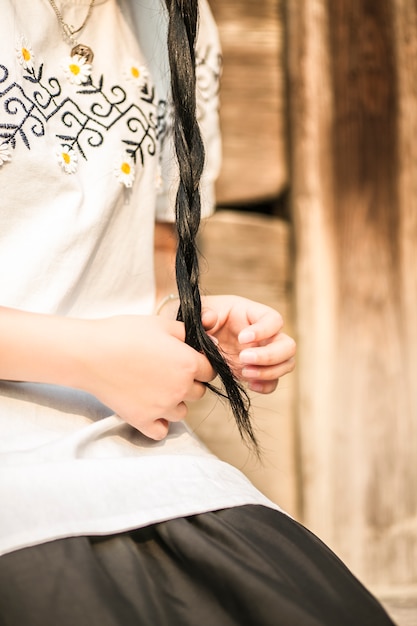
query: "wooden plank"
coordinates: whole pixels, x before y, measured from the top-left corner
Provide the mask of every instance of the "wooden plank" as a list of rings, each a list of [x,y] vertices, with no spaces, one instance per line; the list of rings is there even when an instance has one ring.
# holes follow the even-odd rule
[[[372,587],[417,586],[417,416],[416,367],[417,271],[416,184],[411,173],[416,166],[416,151],[411,138],[416,129],[416,114],[411,108],[410,86],[413,75],[417,37],[415,2],[400,2],[302,0],[289,4],[289,20],[292,150],[292,191],[297,257],[296,273],[300,428],[302,433],[303,507],[305,522],[322,537],[344,558],[354,571]],[[406,120],[399,114],[402,109],[411,114]]]
[[[224,66],[221,87],[221,119],[223,139],[223,166],[217,187],[218,205],[233,204],[243,204],[270,199],[280,194],[288,182],[285,116],[286,112],[285,84],[282,59],[283,49],[283,35],[281,15],[282,0],[264,0],[260,3],[253,0],[211,0],[210,4],[218,24],[223,51]]]

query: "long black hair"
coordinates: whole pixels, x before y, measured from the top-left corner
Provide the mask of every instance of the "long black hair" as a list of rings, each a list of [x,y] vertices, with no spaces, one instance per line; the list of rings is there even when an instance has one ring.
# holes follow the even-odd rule
[[[202,325],[201,316],[201,301],[199,285],[199,262],[196,241],[201,215],[199,185],[203,169],[205,156],[203,143],[196,117],[196,92],[195,47],[198,25],[198,0],[165,0],[169,16],[168,39],[168,48],[171,76],[171,85],[174,114],[173,128],[175,148],[179,167],[179,184],[176,197],[176,222],[178,241],[176,260],[176,277],[180,301],[180,305],[177,319],[184,322],[186,333],[186,342],[198,351],[204,353],[222,381],[225,391],[208,384],[214,392],[228,399],[241,436],[258,451],[258,446],[252,427],[249,413],[250,403],[248,395],[233,373],[226,359],[206,333]]]

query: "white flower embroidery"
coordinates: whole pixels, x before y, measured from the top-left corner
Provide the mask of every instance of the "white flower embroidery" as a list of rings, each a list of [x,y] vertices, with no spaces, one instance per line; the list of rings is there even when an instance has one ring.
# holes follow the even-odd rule
[[[145,84],[148,79],[149,75],[147,70],[145,66],[134,62],[131,62],[128,66],[124,73],[126,77],[129,81],[134,83],[139,89]]]
[[[91,74],[92,70],[92,65],[86,62],[85,57],[78,55],[74,55],[65,58],[63,66],[66,76],[70,83],[77,85],[81,85],[82,83],[86,82]]]
[[[57,149],[57,153],[58,162],[61,167],[66,173],[71,174],[75,173],[78,168],[78,155],[76,151],[72,149],[66,149],[61,146]]]
[[[8,144],[3,142],[0,146],[0,167],[6,162],[11,160],[11,153]]]
[[[16,47],[17,58],[25,70],[33,71],[34,55],[31,48],[28,44],[26,38],[22,36],[20,39],[19,43]]]
[[[117,162],[114,171],[117,180],[128,188],[132,187],[134,181],[135,175],[135,170],[133,160],[125,155],[121,155],[121,156]]]

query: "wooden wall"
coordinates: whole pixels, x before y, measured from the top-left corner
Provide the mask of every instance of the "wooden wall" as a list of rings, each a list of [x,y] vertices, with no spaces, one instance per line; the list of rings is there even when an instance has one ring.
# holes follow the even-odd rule
[[[283,45],[282,0],[209,0],[219,28],[224,58],[221,95],[221,116],[223,139],[224,162],[217,189],[218,204],[246,204],[273,199],[287,187],[288,175],[286,155],[287,147],[286,137],[284,85],[284,68],[282,63]]]
[[[222,417],[211,423],[207,412],[198,419],[211,445],[246,471],[269,496],[288,507],[337,551],[357,575],[380,592],[417,593],[417,9],[414,0],[210,0],[222,35],[225,62],[222,93],[222,121],[224,136],[224,166],[218,189],[219,203],[239,205],[278,196],[286,187],[290,188],[292,223],[283,223],[285,234],[264,244],[263,235],[241,219],[239,211],[225,218],[219,215],[205,233],[207,263],[204,276],[208,290],[241,288],[247,296],[268,298],[282,281],[294,279],[295,315],[293,320],[290,295],[275,301],[295,330],[298,343],[297,385],[291,377],[289,405],[279,397],[272,399],[275,422],[267,425],[265,443],[272,432],[268,472],[256,469],[224,430]],[[270,271],[262,273],[262,294],[255,289],[257,274],[250,271],[257,258],[262,268],[269,258]],[[289,254],[287,264],[278,261],[282,248]]]
[[[288,3],[288,23],[292,164],[291,184],[295,239],[299,390],[298,399],[301,439],[303,520],[335,548],[359,576],[375,587],[417,588],[417,214],[416,85],[417,5],[411,0],[337,0],[301,0]]]

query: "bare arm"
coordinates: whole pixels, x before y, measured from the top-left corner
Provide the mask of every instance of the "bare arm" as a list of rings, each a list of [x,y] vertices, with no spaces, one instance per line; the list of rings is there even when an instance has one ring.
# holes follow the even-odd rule
[[[129,423],[151,438],[160,439],[167,434],[169,422],[184,419],[187,411],[185,402],[199,399],[205,392],[204,382],[211,380],[214,374],[206,358],[184,343],[184,329],[182,323],[153,316],[119,316],[97,320],[84,320],[24,312],[0,307],[0,376],[3,380],[37,382],[57,384],[82,389],[94,395]],[[163,362],[163,377],[160,369]]]
[[[30,313],[0,306],[0,378],[15,381],[41,382],[73,386],[77,386],[77,373],[79,369],[76,347],[82,336],[88,333],[86,321],[49,315]]]
[[[116,316],[104,319],[88,320],[26,312],[0,306],[0,379],[61,385],[81,389],[93,394],[128,422],[153,439],[161,439],[167,434],[169,422],[183,419],[187,411],[185,402],[198,399],[206,392],[203,383],[213,379],[214,373],[206,358],[184,343],[184,328],[182,323],[156,316]],[[161,292],[172,291],[174,280],[173,265],[176,242],[172,226],[164,225],[157,228],[156,241]],[[165,366],[161,375],[161,363]]]
[[[0,379],[19,380],[30,382],[43,382],[78,387],[83,386],[83,365],[97,325],[92,321],[50,315],[30,313],[0,306]],[[157,301],[170,293],[176,293],[175,272],[175,261],[176,243],[175,226],[168,223],[157,223],[155,230],[155,267],[157,287]]]

